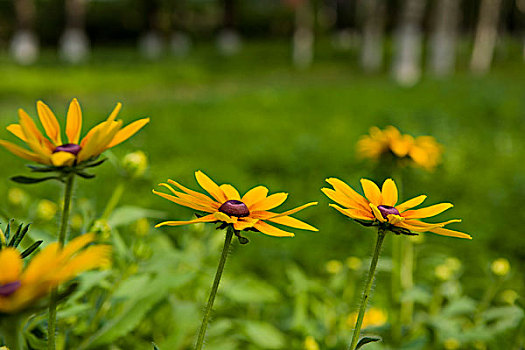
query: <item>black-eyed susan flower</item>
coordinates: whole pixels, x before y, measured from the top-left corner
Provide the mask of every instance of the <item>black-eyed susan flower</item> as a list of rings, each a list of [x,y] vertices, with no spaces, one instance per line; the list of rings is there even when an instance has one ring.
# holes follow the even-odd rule
[[[263,186],[254,187],[241,197],[238,191],[230,184],[218,185],[201,171],[197,171],[195,175],[197,182],[209,195],[191,190],[172,180],[168,180],[168,183],[159,184],[168,189],[172,194],[168,194],[153,190],[154,193],[175,203],[207,214],[194,220],[186,221],[167,221],[159,223],[156,227],[167,225],[176,226],[202,222],[221,222],[227,225],[232,225],[235,231],[254,230],[270,236],[283,237],[294,237],[293,233],[281,229],[271,224],[277,224],[305,230],[318,231],[315,227],[290,216],[303,209],[317,204],[317,202],[312,202],[281,213],[275,213],[270,211],[284,202],[287,198],[288,193],[277,193],[268,195],[269,190]],[[177,190],[171,186],[175,186]]]
[[[390,155],[400,160],[409,160],[414,164],[428,170],[434,169],[441,161],[442,147],[432,136],[422,136],[416,137],[406,134],[401,134],[399,130],[393,126],[389,126],[382,130],[376,127],[370,128],[369,135],[362,136],[358,142],[357,147],[357,152],[360,157],[377,160],[386,155]]]
[[[369,225],[381,226],[396,233],[414,233],[430,232],[445,236],[471,239],[471,235],[445,228],[449,224],[462,221],[458,219],[437,223],[427,223],[419,220],[437,215],[452,207],[452,203],[441,203],[418,209],[412,209],[423,203],[427,196],[421,195],[398,204],[398,191],[395,183],[391,178],[384,181],[381,189],[372,181],[365,179],[361,179],[361,183],[365,197],[360,195],[344,182],[336,178],[330,178],[326,180],[334,189],[322,188],[323,193],[338,204],[329,204],[346,216]]]
[[[65,139],[59,123],[51,109],[41,101],[37,101],[37,110],[40,121],[47,137],[43,135],[31,117],[22,108],[18,111],[19,123],[9,125],[6,129],[27,144],[29,149],[24,148],[5,140],[0,140],[0,145],[19,157],[48,166],[59,167],[69,167],[78,165],[98,157],[102,152],[119,144],[131,137],[149,122],[149,118],[144,118],[131,123],[124,127],[122,120],[115,120],[122,106],[119,102],[107,119],[94,127],[81,139],[82,117],[81,109],[77,99],[72,99],[66,116]]]
[[[39,253],[33,257],[25,269],[21,255],[16,249],[10,247],[0,250],[0,308],[0,314],[11,314],[19,312],[31,306],[59,285],[72,279],[83,271],[106,266],[110,263],[110,247],[106,245],[92,245],[84,248],[95,240],[95,234],[85,234],[74,239],[61,249],[59,243],[51,243]]]

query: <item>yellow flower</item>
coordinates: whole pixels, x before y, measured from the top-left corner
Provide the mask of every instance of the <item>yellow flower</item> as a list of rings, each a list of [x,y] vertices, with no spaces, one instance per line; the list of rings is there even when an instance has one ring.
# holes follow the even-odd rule
[[[362,328],[364,329],[370,327],[377,327],[382,325],[386,323],[388,318],[387,312],[382,309],[373,307],[366,311],[363,319]],[[353,328],[356,323],[358,315],[358,312],[353,312],[348,316],[347,321],[347,325]]]
[[[43,199],[38,202],[37,209],[37,214],[38,218],[42,219],[47,221],[52,219],[55,215],[57,211],[57,207],[56,203],[53,202],[46,199]]]
[[[326,180],[334,189],[322,188],[323,193],[342,206],[331,204],[329,205],[350,218],[367,222],[371,225],[380,225],[397,233],[412,232],[432,232],[440,235],[471,239],[470,235],[444,228],[448,224],[462,221],[458,219],[432,224],[417,220],[434,216],[452,207],[452,203],[442,203],[419,209],[410,209],[421,204],[426,199],[426,195],[421,195],[398,205],[398,191],[394,181],[390,178],[384,182],[381,189],[372,181],[365,179],[361,179],[361,183],[366,199],[360,195],[344,182],[336,178],[330,178]]]
[[[19,124],[11,124],[6,129],[26,143],[30,150],[25,149],[5,140],[0,140],[0,144],[14,154],[22,158],[46,165],[51,165],[57,167],[76,165],[99,156],[102,152],[119,144],[131,137],[149,122],[149,118],[140,119],[124,127],[121,120],[115,120],[122,106],[119,102],[106,121],[99,124],[90,130],[81,141],[80,137],[82,124],[82,113],[77,99],[72,99],[67,114],[67,120],[65,131],[68,142],[63,142],[61,129],[56,117],[49,107],[41,101],[37,102],[38,115],[47,137],[42,134],[31,117],[23,110],[19,108]]]
[[[442,147],[432,136],[420,136],[415,138],[407,134],[401,134],[399,130],[393,126],[387,126],[384,130],[374,127],[370,128],[370,133],[361,137],[357,145],[358,155],[364,158],[377,159],[386,154],[391,154],[400,159],[406,158],[411,160],[415,164],[429,170],[434,169],[441,160]]]
[[[504,276],[508,274],[510,270],[510,264],[508,260],[504,258],[499,258],[495,260],[494,260],[491,265],[491,269],[494,274],[498,276]]]
[[[319,346],[314,337],[310,336],[308,336],[305,338],[304,345],[304,349],[307,350],[318,350],[320,349]]]
[[[255,230],[267,235],[279,237],[294,237],[293,233],[285,231],[269,224],[268,222],[306,230],[318,231],[315,227],[289,216],[307,207],[318,204],[315,201],[281,213],[275,213],[268,211],[280,205],[287,199],[288,193],[277,193],[267,196],[269,190],[263,186],[254,187],[241,197],[238,191],[231,184],[218,185],[201,171],[197,171],[195,175],[197,182],[210,196],[189,189],[172,180],[168,180],[169,184],[163,183],[159,184],[169,190],[173,195],[167,194],[153,190],[154,193],[175,203],[184,206],[209,214],[190,221],[168,221],[157,224],[155,227],[165,226],[163,225],[174,226],[203,222],[222,222],[226,224],[231,224],[236,231],[249,230]],[[176,191],[170,184],[181,190],[182,192]]]
[[[362,260],[360,258],[353,256],[351,256],[346,259],[346,266],[352,270],[358,270],[361,268],[362,264]]]
[[[10,188],[8,191],[8,200],[12,205],[17,206],[21,206],[26,204],[29,200],[29,195],[23,190],[19,188]]]
[[[330,273],[331,274],[336,274],[340,272],[342,270],[343,266],[342,262],[338,260],[331,260],[327,262],[325,266],[326,271]]]
[[[95,240],[95,234],[86,234],[76,238],[70,242],[61,250],[57,242],[50,244],[39,253],[33,257],[27,267],[23,269],[23,261],[18,251],[12,247],[5,248],[0,251],[0,298],[0,313],[15,313],[31,305],[39,299],[48,294],[52,289],[65,282],[72,279],[84,271],[109,265],[110,246],[104,245],[92,245],[83,250],[83,248]]]
[[[459,349],[461,345],[459,341],[457,339],[453,338],[448,338],[450,339],[446,339],[444,343],[444,346],[446,350],[454,350]]]

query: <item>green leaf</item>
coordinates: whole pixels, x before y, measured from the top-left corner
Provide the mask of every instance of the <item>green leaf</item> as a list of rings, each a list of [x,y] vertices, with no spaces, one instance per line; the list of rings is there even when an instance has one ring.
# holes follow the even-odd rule
[[[160,350],[156,344],[154,343],[152,343],[153,347],[154,350]]]
[[[50,166],[43,166],[29,165],[28,163],[27,167],[31,169],[31,172],[39,172],[43,173],[48,172],[53,172],[57,171],[56,167]]]
[[[35,178],[23,176],[16,176],[10,178],[12,181],[23,184],[32,184],[39,183],[44,181],[53,180],[57,180],[62,181],[61,177],[53,176],[46,177],[40,178]]]
[[[281,296],[278,290],[270,284],[264,281],[253,278],[249,276],[243,276],[242,278],[233,280],[231,279],[224,279],[221,292],[229,298],[236,302],[249,304],[252,303],[278,302],[281,300]]]
[[[96,177],[96,175],[87,173],[85,172],[80,171],[76,171],[75,174],[83,178],[87,179],[91,179]]]
[[[241,323],[243,332],[249,340],[249,342],[261,348],[266,349],[280,349],[285,347],[285,335],[272,325],[268,323],[256,321],[241,320],[240,323]]]
[[[365,337],[361,338],[356,346],[356,350],[359,349],[365,345],[369,343],[381,341],[381,338],[377,337]]]
[[[34,243],[29,247],[21,253],[21,257],[22,259],[28,256],[36,250],[43,242],[44,241],[40,240]]]

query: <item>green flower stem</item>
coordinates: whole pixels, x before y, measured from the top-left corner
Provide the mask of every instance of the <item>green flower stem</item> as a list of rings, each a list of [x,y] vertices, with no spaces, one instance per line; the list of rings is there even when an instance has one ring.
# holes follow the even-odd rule
[[[69,221],[69,217],[72,197],[74,178],[75,174],[71,173],[66,177],[63,208],[59,232],[58,240],[60,248],[65,244]],[[57,289],[53,289],[51,293],[50,300],[48,318],[48,335],[47,350],[55,350],[56,346],[55,343],[57,303]]]
[[[380,227],[378,230],[378,235],[375,248],[370,267],[361,303],[359,311],[357,320],[354,331],[351,344],[349,350],[355,350],[359,339],[361,327],[362,325],[368,301],[371,295],[371,289],[374,281],[375,273],[381,250],[382,244],[384,240],[386,233],[385,229]]]
[[[401,282],[402,293],[412,289],[414,285],[413,277],[414,257],[414,249],[413,242],[409,239],[403,239],[401,247],[401,251],[402,255],[401,260],[401,277],[400,284]],[[412,319],[414,304],[412,300],[401,301],[401,315],[400,320],[402,325],[409,325],[412,323]],[[407,236],[402,238],[408,238]]]
[[[25,350],[25,341],[23,337],[21,326],[21,318],[18,316],[6,317],[1,324],[1,335],[3,336],[5,344],[10,350]]]
[[[230,225],[227,230],[225,241],[221,256],[215,277],[210,294],[202,323],[200,329],[197,342],[195,348],[197,350],[202,349],[206,332],[207,325],[210,317],[215,298],[219,285],[220,281],[224,268],[229,249],[232,239],[234,232],[234,228]]]
[[[124,192],[125,188],[125,183],[126,182],[122,181],[117,185],[104,210],[103,214],[101,218],[107,220],[118,204]]]

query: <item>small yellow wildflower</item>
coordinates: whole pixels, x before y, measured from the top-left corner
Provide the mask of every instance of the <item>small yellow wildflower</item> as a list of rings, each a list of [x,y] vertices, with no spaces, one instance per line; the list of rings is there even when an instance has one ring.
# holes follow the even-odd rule
[[[345,262],[346,262],[347,267],[352,270],[358,270],[361,268],[362,264],[362,260],[360,258],[353,256],[351,256],[347,258]]]
[[[448,280],[452,277],[453,273],[452,269],[447,265],[446,264],[442,264],[435,267],[434,273],[437,278],[443,281],[447,281]]]
[[[319,350],[320,348],[318,344],[315,339],[311,336],[307,336],[305,339],[304,344],[304,349],[307,350]]]
[[[108,265],[111,248],[106,245],[93,245],[82,249],[95,240],[95,234],[85,234],[74,239],[61,249],[58,242],[50,244],[40,252],[33,257],[25,269],[23,268],[24,264],[19,252],[13,248],[5,248],[0,251],[0,292],[0,313],[15,313],[30,306],[59,285],[75,277],[80,273],[84,271]]]
[[[513,305],[514,305],[516,301],[519,297],[519,295],[516,291],[511,289],[507,289],[502,292],[500,296],[501,300],[508,304]]]
[[[7,193],[9,203],[13,205],[14,206],[22,206],[26,204],[29,200],[29,195],[23,190],[19,188],[10,188]]]
[[[106,121],[105,121],[92,128],[81,141],[82,114],[79,103],[76,98],[71,101],[67,115],[67,120],[65,131],[68,141],[64,143],[60,124],[51,109],[41,101],[37,101],[37,110],[39,118],[47,137],[43,135],[31,117],[24,110],[18,109],[19,123],[8,125],[7,130],[26,143],[30,150],[21,147],[5,140],[0,140],[0,145],[4,147],[9,151],[19,157],[46,165],[51,165],[57,167],[72,166],[95,158],[106,150],[123,142],[132,136],[149,122],[149,118],[141,119],[131,123],[124,127],[121,120],[115,120],[121,108],[121,103],[117,105]]]
[[[343,266],[342,262],[338,260],[331,260],[327,262],[325,266],[326,271],[331,274],[336,274],[340,272],[342,270]]]
[[[364,329],[370,327],[378,327],[386,323],[388,318],[388,315],[386,311],[382,309],[374,307],[372,307],[367,311],[366,311],[363,319],[362,328]],[[352,312],[348,317],[346,322],[348,327],[353,327],[356,323],[358,315],[358,312]]]
[[[444,345],[445,349],[448,350],[454,350],[459,349],[461,344],[460,343],[457,339],[453,338],[448,338],[450,339],[445,340]]]
[[[510,264],[508,260],[504,258],[499,258],[495,260],[494,260],[491,265],[491,271],[497,276],[503,277],[504,276],[508,274],[510,270]]]
[[[173,195],[153,190],[154,193],[177,204],[203,212],[208,214],[194,220],[186,221],[168,221],[159,223],[155,227],[165,226],[176,226],[204,222],[221,222],[232,225],[235,231],[252,230],[257,231],[267,235],[279,237],[293,237],[294,234],[271,225],[268,222],[311,231],[319,231],[315,227],[290,216],[291,215],[306,208],[317,204],[317,202],[311,202],[280,214],[268,211],[282,204],[287,199],[288,193],[276,193],[268,196],[268,189],[263,186],[254,187],[241,197],[238,191],[231,184],[218,185],[201,171],[197,171],[195,175],[197,182],[211,196],[191,190],[172,180],[168,180],[168,183],[159,184],[168,189]],[[177,191],[170,185],[177,187],[183,192]]]
[[[70,225],[72,226],[70,227],[76,230],[80,230],[82,228],[84,221],[83,217],[82,215],[77,213],[72,216]]]
[[[150,227],[149,222],[147,218],[141,218],[135,222],[134,229],[136,235],[140,237],[144,237],[144,236],[148,235]]]
[[[360,195],[344,182],[336,178],[330,178],[326,180],[333,188],[323,188],[322,192],[328,197],[340,205],[332,204],[329,205],[350,218],[369,222],[373,224],[383,225],[390,230],[395,230],[396,227],[418,233],[430,232],[445,236],[472,239],[468,234],[444,228],[448,224],[462,221],[458,219],[432,224],[421,221],[420,219],[432,217],[452,207],[452,203],[441,203],[418,209],[411,209],[423,203],[427,195],[420,195],[398,205],[398,188],[392,179],[385,180],[381,189],[373,182],[367,179],[361,179],[361,183],[365,197]]]
[[[145,172],[147,168],[148,164],[148,159],[145,153],[141,151],[135,151],[125,155],[122,161],[122,166],[127,173],[132,177],[138,177],[142,176]]]
[[[442,147],[432,136],[420,136],[415,138],[407,134],[401,134],[399,130],[393,126],[387,126],[384,130],[374,127],[370,128],[370,133],[361,137],[357,145],[357,149],[358,155],[364,158],[377,159],[384,155],[390,154],[399,159],[409,159],[416,165],[429,170],[433,170],[441,160]]]
[[[461,269],[462,265],[461,261],[458,259],[454,257],[448,257],[445,261],[445,265],[447,265],[453,272],[457,272]]]
[[[37,217],[40,219],[47,221],[52,220],[55,215],[58,209],[56,203],[46,199],[43,199],[38,202],[37,207]]]

